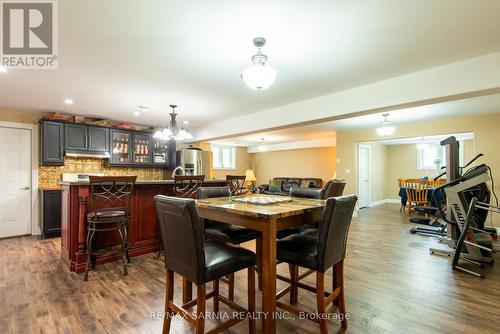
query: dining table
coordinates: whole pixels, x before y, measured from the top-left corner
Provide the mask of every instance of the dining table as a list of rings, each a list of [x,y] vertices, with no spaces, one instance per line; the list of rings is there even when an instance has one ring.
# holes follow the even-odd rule
[[[253,229],[261,232],[261,237],[257,244],[260,249],[260,257],[257,261],[258,270],[262,284],[262,311],[261,315],[263,333],[276,333],[276,285],[277,273],[276,244],[278,231],[321,220],[326,200],[290,197],[274,195],[253,194],[249,195],[218,198],[200,199],[196,200],[196,205],[200,218],[212,220]],[[192,285],[190,281],[183,280],[183,299],[185,303],[192,300]],[[248,202],[241,202],[242,196],[251,200]],[[280,202],[272,203],[274,198]]]

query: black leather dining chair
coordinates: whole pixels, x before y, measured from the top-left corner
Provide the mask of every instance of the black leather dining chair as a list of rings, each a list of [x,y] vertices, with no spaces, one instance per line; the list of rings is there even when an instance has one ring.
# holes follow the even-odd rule
[[[347,328],[346,310],[344,292],[343,269],[348,233],[357,198],[355,195],[332,197],[327,200],[322,219],[319,225],[319,236],[312,236],[301,234],[295,234],[277,241],[277,261],[289,263],[293,268],[303,267],[309,269],[304,275],[297,276],[298,270],[293,270],[293,274],[289,279],[278,274],[278,278],[290,284],[287,288],[279,292],[275,298],[279,299],[290,291],[290,305],[277,301],[277,306],[289,312],[303,314],[305,313],[294,305],[298,300],[298,288],[302,288],[308,291],[316,293],[317,303],[317,316],[304,317],[310,320],[318,319],[320,332],[324,334],[328,332],[327,325],[326,308],[332,303],[339,308],[339,313],[344,317],[340,319],[342,327]],[[324,272],[333,267],[332,292],[325,295]],[[311,287],[299,281],[301,280],[316,271],[316,287]]]
[[[231,243],[232,244],[238,245],[242,243],[260,238],[260,232],[251,229],[229,224],[205,219],[204,222],[204,226],[205,238],[208,240],[217,240]],[[200,187],[198,190],[198,198],[201,199],[223,197],[231,197],[231,188],[227,186],[225,187]],[[234,300],[234,274],[230,274],[226,282],[228,285],[228,297],[230,300]],[[257,251],[259,254],[259,250],[257,246]]]
[[[252,315],[255,310],[255,270],[256,258],[254,253],[244,248],[218,240],[204,240],[203,223],[198,215],[194,199],[186,199],[156,195],[155,200],[159,224],[161,241],[165,250],[166,284],[165,313],[163,328],[163,334],[169,333],[172,316],[177,314],[194,326],[197,334],[204,333],[206,313],[206,299],[213,298],[214,313],[219,311],[219,301],[239,312],[247,312]],[[246,309],[225,298],[219,294],[219,278],[243,269],[248,269],[248,305]],[[174,272],[197,285],[197,295],[195,300],[189,301],[181,306],[174,303]],[[218,333],[224,331],[244,319],[244,317],[230,319],[216,326],[210,333]],[[255,333],[255,319],[249,316],[249,333]],[[206,294],[206,284],[213,280],[213,291]],[[196,305],[196,316],[188,311]]]

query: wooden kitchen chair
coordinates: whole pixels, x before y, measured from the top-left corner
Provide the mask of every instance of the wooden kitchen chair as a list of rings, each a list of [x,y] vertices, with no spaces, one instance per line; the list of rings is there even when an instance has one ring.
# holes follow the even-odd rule
[[[244,194],[246,189],[245,184],[246,175],[226,175],[226,183],[228,187],[229,187],[231,192],[231,196],[236,196]]]
[[[416,206],[430,206],[430,202],[428,197],[428,193],[429,187],[431,182],[429,180],[415,179],[405,179],[404,182],[404,187],[406,191],[407,197],[407,203],[409,204],[408,213]]]

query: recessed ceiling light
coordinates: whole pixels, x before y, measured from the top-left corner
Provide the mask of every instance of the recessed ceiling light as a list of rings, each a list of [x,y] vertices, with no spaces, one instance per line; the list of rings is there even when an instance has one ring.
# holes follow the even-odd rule
[[[142,114],[138,111],[136,111],[132,114],[135,116],[139,116]]]
[[[0,73],[4,73],[7,72],[7,68],[4,66],[0,65]]]
[[[70,98],[66,98],[64,101],[65,104],[68,105],[73,105],[74,103],[74,101]]]
[[[186,125],[190,123],[189,122],[188,120],[184,120],[183,123],[184,124]]]

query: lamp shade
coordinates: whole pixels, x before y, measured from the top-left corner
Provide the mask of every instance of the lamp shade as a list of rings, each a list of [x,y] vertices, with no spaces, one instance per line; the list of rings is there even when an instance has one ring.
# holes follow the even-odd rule
[[[253,182],[257,180],[255,176],[254,171],[250,169],[247,169],[245,173],[246,175],[245,181],[249,182]]]
[[[276,78],[277,71],[273,67],[258,63],[248,67],[242,71],[241,76],[247,86],[255,90],[262,90],[266,89],[271,86]]]

